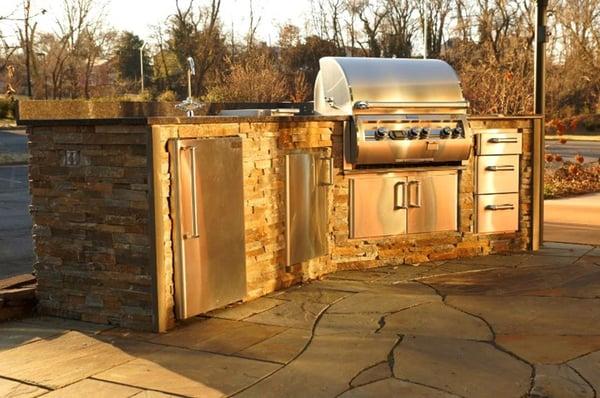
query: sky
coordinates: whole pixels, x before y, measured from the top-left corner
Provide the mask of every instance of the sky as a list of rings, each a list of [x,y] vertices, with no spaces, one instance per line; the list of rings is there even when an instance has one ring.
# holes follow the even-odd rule
[[[143,39],[149,39],[151,32],[151,26],[164,23],[165,19],[175,11],[175,0],[97,0],[108,2],[107,12],[109,25],[118,30],[127,30],[132,31]],[[310,13],[310,0],[253,0],[255,18],[261,18],[257,31],[258,37],[267,42],[275,43],[277,39],[278,26],[287,23],[292,23],[302,28]],[[250,0],[222,0],[221,7],[221,19],[225,29],[229,33],[233,27],[236,36],[240,37],[248,31],[249,20]],[[46,9],[48,13],[36,17],[41,31],[52,31],[56,20],[62,13],[62,0],[32,0],[32,8],[37,10]],[[0,15],[19,8],[23,0],[0,0]],[[12,26],[15,22],[0,21],[0,31],[10,39],[14,34]],[[208,4],[210,0],[194,0],[198,4]],[[179,0],[182,5],[188,4],[188,0]],[[23,13],[19,9],[18,18]]]

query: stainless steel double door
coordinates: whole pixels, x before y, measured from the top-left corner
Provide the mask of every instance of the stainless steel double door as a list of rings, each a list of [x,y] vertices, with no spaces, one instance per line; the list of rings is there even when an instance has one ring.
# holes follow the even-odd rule
[[[395,173],[353,176],[350,180],[350,238],[364,238],[394,235],[457,230],[457,190],[458,178],[456,170],[446,172],[416,172],[408,175]]]
[[[186,139],[170,141],[171,168],[173,175],[172,192],[173,216],[175,303],[177,319],[185,319],[242,299],[246,294],[245,243],[242,159],[242,142],[240,137],[221,137],[208,139]]]

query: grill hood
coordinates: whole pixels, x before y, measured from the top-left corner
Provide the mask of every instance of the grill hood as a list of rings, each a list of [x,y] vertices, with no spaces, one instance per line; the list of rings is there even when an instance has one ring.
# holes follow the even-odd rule
[[[463,96],[458,77],[452,67],[442,60],[345,57],[325,57],[320,59],[320,70],[315,83],[315,112],[325,115],[353,115],[357,113],[393,113],[405,111],[409,109],[419,109],[421,113],[426,108],[434,108],[437,113],[442,109],[461,109],[465,114],[469,104]]]

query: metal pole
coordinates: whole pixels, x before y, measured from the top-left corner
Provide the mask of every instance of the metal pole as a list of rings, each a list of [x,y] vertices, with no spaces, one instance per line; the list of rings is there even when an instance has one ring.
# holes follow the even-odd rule
[[[141,80],[141,90],[140,94],[143,95],[144,93],[144,77],[143,58],[143,50],[145,47],[147,43],[144,42],[140,48],[139,49],[140,66]]]
[[[535,106],[534,113],[538,115],[545,115],[545,46],[547,33],[546,32],[547,14],[548,0],[537,0],[536,17],[535,48],[535,69],[534,86],[535,84],[534,100]]]
[[[544,160],[545,140],[545,57],[546,29],[548,0],[537,0],[536,13],[535,50],[534,95],[534,113],[543,118],[539,119],[534,122],[533,147],[533,160],[534,164],[533,173],[533,191],[532,250],[538,250],[543,243],[544,211],[544,178],[545,164]]]
[[[428,14],[427,16],[428,10],[428,2],[424,0],[423,2],[424,12],[423,14],[424,18],[423,38],[424,42],[424,51],[423,58],[427,60],[428,52]]]

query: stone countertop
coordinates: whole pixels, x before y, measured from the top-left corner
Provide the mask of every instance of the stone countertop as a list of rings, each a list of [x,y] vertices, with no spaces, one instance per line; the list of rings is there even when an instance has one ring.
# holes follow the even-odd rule
[[[199,124],[222,123],[263,123],[284,122],[288,123],[299,122],[306,122],[321,121],[325,122],[332,121],[345,121],[350,118],[346,116],[333,116],[311,115],[300,115],[296,116],[209,116],[185,117],[148,117],[147,121],[149,125],[184,124]]]
[[[174,103],[164,102],[101,101],[59,100],[39,101],[19,101],[17,109],[17,124],[25,126],[83,125],[150,125],[173,124],[245,123],[286,122],[337,121],[345,121],[348,117],[337,117],[314,115],[284,116],[213,116],[201,115],[191,118],[183,116],[181,111],[175,109]]]

